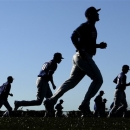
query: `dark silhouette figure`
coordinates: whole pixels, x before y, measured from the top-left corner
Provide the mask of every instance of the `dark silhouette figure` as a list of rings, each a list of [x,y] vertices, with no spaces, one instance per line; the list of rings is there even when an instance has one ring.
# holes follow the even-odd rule
[[[106,117],[107,116],[106,113],[106,105],[107,99],[104,98],[102,102],[102,117]]]
[[[104,95],[104,91],[100,91],[98,95],[96,96],[94,100],[95,104],[95,108],[94,115],[95,117],[99,117],[97,116],[102,117],[103,115],[103,101],[102,96]]]
[[[61,99],[57,105],[55,106],[56,112],[55,113],[55,117],[62,117],[63,113],[62,109],[63,109],[62,105],[64,101]]]
[[[118,107],[117,105],[117,109],[120,107],[124,107],[124,108],[121,109],[125,110],[120,113],[119,112],[117,116],[116,114],[113,116],[123,117],[127,117],[127,106],[126,108],[125,105],[122,106],[122,103],[120,103]],[[114,105],[114,102],[112,102],[110,106],[109,112],[110,112]],[[109,116],[108,115],[108,117],[109,117]]]
[[[46,108],[46,110],[49,109],[53,108],[57,101],[64,93],[73,88],[82,80],[85,75],[86,75],[92,79],[92,83],[91,83],[85,96],[84,99],[79,107],[79,109],[83,114],[84,116],[90,113],[91,113],[89,105],[90,105],[90,99],[95,96],[96,92],[97,93],[101,86],[103,82],[102,76],[99,70],[92,57],[96,54],[96,48],[100,48],[103,49],[107,47],[107,44],[103,42],[99,43],[101,44],[96,44],[97,35],[97,31],[95,27],[95,24],[98,20],[99,22],[99,16],[98,11],[100,11],[100,9],[97,9],[93,7],[89,7],[85,12],[85,17],[87,18],[87,22],[83,23],[76,29],[74,31],[71,37],[72,42],[75,48],[76,48],[76,52],[73,57],[73,64],[70,76],[70,78],[64,82],[54,94],[52,97],[44,101],[44,104]],[[50,112],[51,115],[51,110]]]
[[[14,95],[11,93],[10,92],[11,88],[11,84],[13,81],[13,77],[12,76],[8,76],[7,78],[7,82],[6,82],[2,84],[4,85],[0,86],[0,108],[4,105],[7,109],[7,110],[3,115],[3,117],[7,116],[11,116],[12,114],[12,108],[9,103],[8,101],[8,97],[9,95],[12,96]]]
[[[114,103],[112,108],[109,113],[108,117],[118,116],[122,114],[123,117],[123,113],[125,113],[127,109],[128,105],[127,104],[125,90],[127,86],[130,86],[130,83],[126,83],[127,76],[126,75],[129,69],[129,66],[127,65],[123,65],[122,68],[122,72],[112,81],[117,84],[114,96]]]
[[[44,97],[47,98],[51,97],[52,96],[52,92],[51,90],[48,82],[50,81],[52,85],[53,89],[56,89],[56,87],[53,80],[53,75],[57,68],[57,64],[59,64],[63,58],[61,53],[55,53],[53,57],[53,59],[48,62],[46,62],[44,63],[40,72],[37,79],[37,98],[36,100],[28,101],[15,101],[14,103],[15,107],[14,110],[16,110],[21,106],[34,106],[41,105],[44,98]]]

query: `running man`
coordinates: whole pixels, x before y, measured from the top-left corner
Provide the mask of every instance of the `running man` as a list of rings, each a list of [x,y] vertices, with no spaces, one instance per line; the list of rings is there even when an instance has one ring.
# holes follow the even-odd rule
[[[15,107],[14,110],[16,111],[19,107],[24,106],[36,106],[41,105],[44,98],[44,97],[47,98],[51,97],[52,96],[52,92],[51,90],[48,82],[50,81],[54,90],[56,89],[56,87],[53,80],[53,75],[57,68],[57,64],[59,64],[62,60],[63,58],[61,53],[55,53],[53,57],[53,59],[48,62],[46,62],[44,63],[40,72],[37,78],[37,83],[36,81],[37,87],[37,98],[36,100],[28,101],[15,101],[14,103]]]
[[[107,45],[105,42],[102,42],[98,44],[96,43],[97,35],[97,31],[95,27],[95,24],[98,20],[99,22],[99,16],[98,12],[102,9],[97,9],[94,7],[89,7],[85,12],[85,16],[87,20],[86,22],[81,24],[78,28],[73,31],[71,38],[73,44],[76,49],[76,52],[73,57],[73,64],[70,76],[70,78],[64,82],[54,94],[53,96],[43,102],[45,106],[47,111],[50,111],[50,116],[52,111],[54,105],[55,105],[57,101],[64,93],[73,88],[82,80],[85,75],[92,79],[92,82],[88,88],[88,90],[80,106],[79,105],[79,109],[82,113],[84,117],[85,116],[89,114],[91,114],[90,107],[89,108],[91,98],[94,97],[100,88],[103,82],[103,79],[100,71],[93,59],[93,56],[96,55],[96,50],[97,48],[104,49],[108,46]]]

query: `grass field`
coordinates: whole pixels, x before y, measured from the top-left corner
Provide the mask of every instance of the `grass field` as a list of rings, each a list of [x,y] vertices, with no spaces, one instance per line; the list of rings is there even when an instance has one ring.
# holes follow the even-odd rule
[[[0,118],[0,130],[104,130],[130,130],[130,119],[128,118],[81,118],[77,117],[69,118],[50,118],[32,117],[14,117],[10,118]]]

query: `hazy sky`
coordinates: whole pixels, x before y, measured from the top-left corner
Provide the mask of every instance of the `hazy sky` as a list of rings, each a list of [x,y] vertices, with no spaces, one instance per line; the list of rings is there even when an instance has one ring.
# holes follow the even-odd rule
[[[39,72],[41,68],[43,63],[52,59],[55,52],[61,52],[65,59],[59,64],[57,70],[54,75],[54,81],[58,89],[63,82],[69,78],[72,65],[72,57],[75,53],[75,49],[72,43],[70,38],[73,31],[82,23],[86,21],[84,14],[85,10],[90,6],[94,6],[102,9],[99,13],[100,21],[96,23],[96,27],[98,32],[97,43],[103,42],[107,42],[108,46],[106,49],[98,49],[95,57],[94,55],[94,60],[100,69],[103,76],[104,82],[100,90],[104,90],[105,92],[103,98],[108,98],[107,107],[109,107],[112,101],[114,96],[115,85],[112,80],[121,72],[122,65],[126,64],[130,65],[130,19],[129,15],[130,11],[130,0],[0,0],[0,68],[0,82],[1,86],[5,81],[6,83],[6,78],[11,74],[15,79],[12,85],[11,91],[14,95],[13,97],[9,97],[8,99],[13,109],[14,107],[14,100],[32,100],[36,99],[36,94],[37,90],[36,85],[36,79]],[[86,76],[76,87],[66,93],[61,97],[64,101],[63,106],[65,111],[73,110],[77,110],[84,97],[90,83],[91,83],[91,79]],[[25,107],[22,109],[24,110],[28,109],[33,110],[45,110],[43,103],[41,106]],[[130,102],[130,86],[126,90],[128,105]],[[91,110],[93,110],[94,98],[91,98]],[[127,75],[127,81],[130,82],[130,71]],[[50,84],[53,93],[55,92]],[[4,105],[1,110],[5,110]]]

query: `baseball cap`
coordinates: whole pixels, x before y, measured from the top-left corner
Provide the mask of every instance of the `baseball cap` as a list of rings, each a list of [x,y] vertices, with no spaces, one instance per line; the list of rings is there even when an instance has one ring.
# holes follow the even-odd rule
[[[85,16],[87,17],[91,14],[94,14],[101,10],[102,9],[96,9],[96,8],[92,6],[88,8],[87,8],[85,12]]]
[[[123,64],[122,69],[125,69],[130,70],[128,65],[124,65]]]
[[[63,59],[65,58],[63,58],[61,53],[58,52],[54,54],[54,58],[55,57]]]

